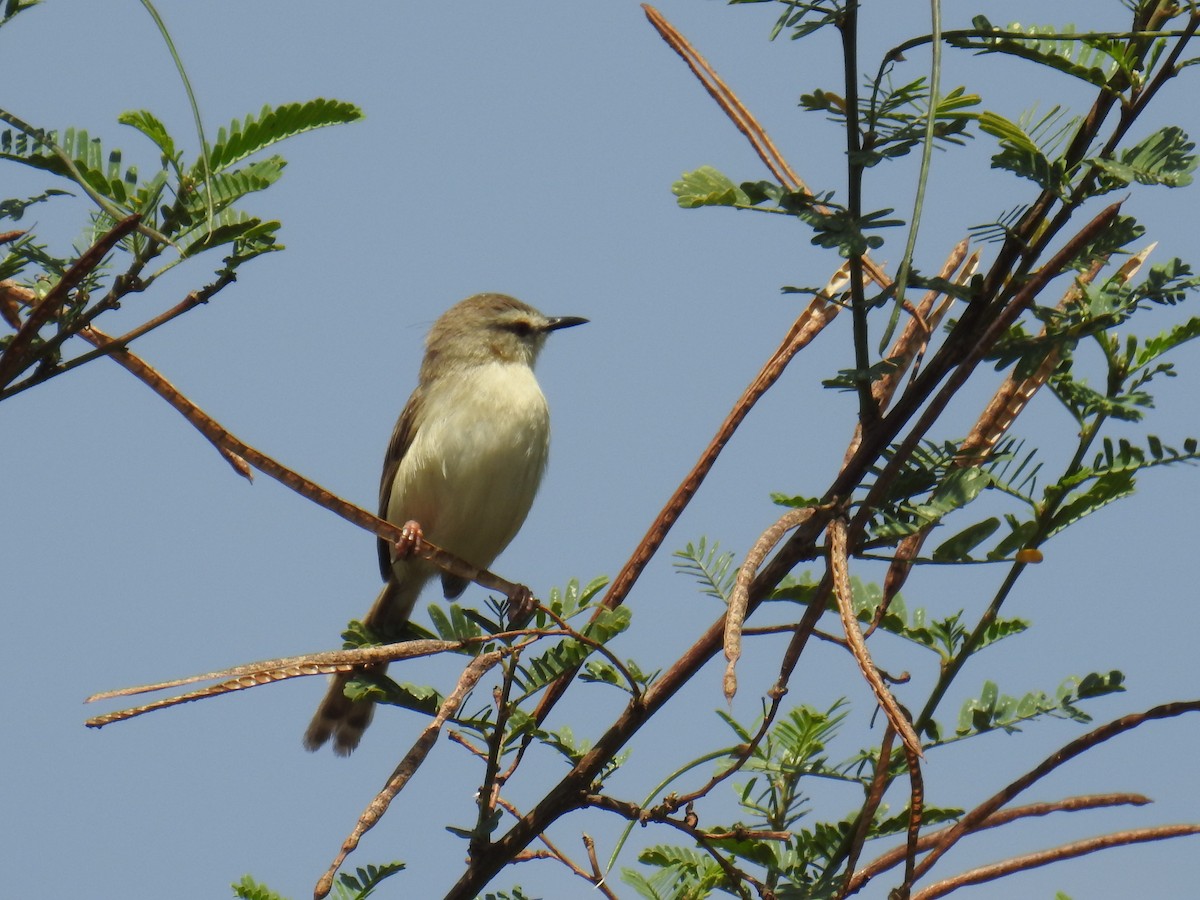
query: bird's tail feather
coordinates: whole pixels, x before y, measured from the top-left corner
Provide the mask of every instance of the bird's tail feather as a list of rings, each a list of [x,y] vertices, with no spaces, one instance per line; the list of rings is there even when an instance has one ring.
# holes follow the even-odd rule
[[[332,738],[334,753],[343,756],[349,755],[358,745],[373,717],[375,702],[368,700],[352,700],[344,695],[345,686],[356,672],[337,673],[305,733],[303,743],[307,750],[316,751]],[[387,582],[364,620],[364,624],[389,632],[397,630],[407,621],[426,578],[410,578],[402,586],[393,579]],[[372,666],[369,671],[381,675],[386,671],[386,665]]]

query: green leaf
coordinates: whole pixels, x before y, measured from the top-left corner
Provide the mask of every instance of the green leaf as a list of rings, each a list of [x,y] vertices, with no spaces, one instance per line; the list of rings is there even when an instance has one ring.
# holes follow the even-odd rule
[[[62,132],[38,130],[34,136],[12,129],[0,133],[0,158],[24,164],[75,181],[75,177],[66,164],[52,149],[56,144],[68,156],[85,184],[104,197],[119,204],[124,204],[132,187],[137,184],[136,168],[121,169],[122,155],[120,150],[105,152],[100,139],[90,137],[87,130],[68,128]]]
[[[191,257],[221,245],[234,244],[233,256],[240,262],[263,253],[276,251],[283,248],[276,241],[276,232],[280,226],[279,221],[266,221],[239,211],[227,209],[219,212],[211,230],[202,222],[181,233],[177,240],[181,248],[181,258]]]
[[[787,0],[784,11],[771,30],[770,39],[774,40],[786,27],[792,29],[791,40],[799,39],[825,26],[836,25],[844,14],[838,3],[830,4],[821,0],[814,2],[803,2],[803,0]],[[770,2],[770,0],[729,0],[731,5],[750,3]]]
[[[869,830],[869,837],[874,838],[906,833],[909,826],[910,810],[906,807],[895,815],[875,821]],[[962,816],[964,810],[957,808],[945,808],[926,806],[921,811],[921,819],[922,827],[955,822]]]
[[[1081,471],[1079,478],[1081,482],[1103,473],[1118,472],[1132,473],[1156,466],[1200,462],[1200,441],[1194,438],[1185,438],[1182,450],[1163,444],[1160,438],[1153,435],[1146,435],[1149,454],[1125,439],[1120,439],[1115,446],[1110,438],[1103,439],[1102,449],[1093,462],[1091,469]]]
[[[441,639],[451,641],[461,641],[470,640],[482,637],[482,629],[468,618],[459,604],[451,603],[448,610],[443,610],[439,604],[429,604],[428,611],[431,621],[437,634]],[[471,649],[463,652],[474,653]]]
[[[337,900],[366,900],[381,882],[401,871],[406,867],[404,863],[398,862],[392,862],[380,866],[372,865],[357,868],[355,874],[343,873],[339,875],[336,887],[342,889],[339,893]]]
[[[1055,145],[1072,123],[1056,128],[1061,112],[1055,107],[1027,131],[1026,126],[1033,114],[1028,112],[1018,124],[994,112],[986,111],[979,116],[979,129],[998,139],[1002,151],[992,157],[992,167],[1010,171],[1019,176],[1033,181],[1041,187],[1063,197],[1066,193],[1069,181],[1064,164],[1060,161],[1051,159],[1044,148]]]
[[[1101,169],[1106,177],[1102,184],[1102,190],[1116,190],[1135,182],[1145,185],[1185,186],[1192,182],[1192,174],[1197,164],[1195,145],[1180,127],[1168,126],[1144,139],[1134,146],[1121,152],[1118,159],[1093,158],[1089,161]]]
[[[0,201],[0,219],[8,218],[18,222],[29,207],[49,200],[54,197],[63,196],[73,196],[70,192],[56,189],[48,189],[40,194],[21,200],[15,198]]]
[[[643,897],[653,900],[678,900],[683,897],[689,900],[703,900],[711,895],[713,887],[701,887],[705,882],[715,879],[720,869],[710,858],[708,863],[717,871],[708,871],[698,853],[694,864],[683,862],[658,866],[651,860],[638,859],[644,864],[657,866],[650,878],[631,868],[622,868],[622,880],[631,886]],[[681,848],[672,848],[684,852]]]
[[[534,898],[524,892],[520,885],[514,885],[510,891],[485,892],[482,896],[482,900],[541,900],[541,898]],[[462,836],[466,838],[471,838],[471,833],[469,832]]]
[[[220,129],[215,142],[208,152],[209,167],[212,172],[218,172],[287,138],[319,128],[358,121],[364,117],[360,107],[348,102],[319,98],[301,103],[289,103],[273,108],[269,105],[263,107],[258,116],[248,115],[242,120],[234,120],[228,127]],[[203,170],[197,163],[192,172],[198,180],[202,180]]]
[[[1041,691],[1030,692],[1019,698],[1001,694],[994,682],[986,681],[979,697],[966,700],[960,711],[957,732],[959,738],[975,735],[999,728],[1011,733],[1021,730],[1021,725],[1042,717],[1064,718],[1086,723],[1092,718],[1077,706],[1077,702],[1124,690],[1122,673],[1115,670],[1105,674],[1093,673],[1082,678],[1068,678],[1058,687],[1054,699]]]
[[[1125,676],[1119,670],[1113,670],[1105,674],[1091,673],[1081,679],[1076,680],[1076,686],[1073,694],[1080,699],[1086,699],[1124,691],[1124,684]]]
[[[1132,371],[1143,368],[1170,351],[1200,336],[1200,316],[1195,316],[1180,324],[1145,341],[1140,352],[1136,354],[1132,364]]]
[[[771,501],[777,505],[783,506],[789,508],[803,508],[814,507],[820,504],[820,499],[815,497],[808,497],[796,495],[789,495],[777,492],[771,492],[770,497]]]
[[[220,211],[249,193],[264,190],[279,179],[287,162],[280,156],[276,155],[252,163],[239,169],[217,173],[189,197],[189,207],[197,216],[208,209],[210,194],[213,207]]]
[[[555,731],[545,730],[536,732],[537,736],[542,743],[562,754],[571,766],[576,765],[591,748],[591,742],[584,740],[576,740],[572,730],[569,726],[565,725]]]
[[[964,561],[971,559],[971,551],[990,537],[1000,526],[999,518],[991,517],[964,529],[942,543],[932,553],[932,559],[939,562]]]
[[[1135,481],[1131,470],[1107,472],[1099,476],[1087,487],[1071,494],[1054,515],[1046,537],[1051,537],[1074,523],[1120,498],[1131,495],[1135,489]]]
[[[816,209],[816,198],[805,197],[803,204],[791,203],[793,213],[811,226],[815,230],[810,242],[816,246],[837,250],[844,259],[883,247],[884,240],[881,236],[865,234],[870,229],[896,227],[905,224],[902,219],[886,218],[895,210],[888,208],[866,212],[856,219],[846,210],[829,207],[825,209]],[[784,207],[789,206],[785,199]]]
[[[1082,36],[1078,39],[1051,37],[1056,34],[1073,35],[1074,27],[1070,25],[1061,27],[1032,25],[1023,27],[1016,22],[1003,29],[994,26],[982,15],[972,19],[976,29],[992,34],[960,36],[946,35],[947,44],[981,53],[999,53],[1029,60],[1081,80],[1096,87],[1107,89],[1114,73],[1118,71],[1133,73],[1136,61],[1127,41],[1101,36]]]
[[[575,639],[565,638],[537,657],[523,659],[516,672],[515,682],[524,694],[519,700],[531,695],[583,663],[595,651],[591,645]],[[582,632],[589,640],[604,644],[628,627],[632,615],[628,607],[622,606],[613,609],[604,609]]]
[[[600,576],[593,579],[587,584],[581,587],[579,580],[573,577],[562,591],[556,587],[551,588],[545,605],[558,617],[568,620],[592,609],[594,600],[608,583],[607,576]],[[556,627],[553,622],[545,613],[539,612],[534,619],[538,628]]]
[[[581,681],[606,684],[618,687],[632,695],[634,691],[633,686],[628,683],[625,675],[614,665],[606,659],[598,659],[587,662],[579,676]],[[627,660],[624,667],[636,685],[643,689],[653,682],[660,670],[649,673],[644,673],[633,660]]]
[[[728,601],[738,571],[733,565],[735,553],[719,553],[719,542],[714,542],[709,548],[703,535],[696,544],[689,542],[683,550],[675,551],[673,555],[677,561],[673,563],[676,570],[692,576],[700,585],[702,593],[724,602]]]
[[[234,893],[234,897],[240,900],[288,900],[283,895],[273,891],[265,885],[254,880],[248,873],[239,882],[233,883],[231,887]]]
[[[703,166],[693,171],[686,173],[672,185],[672,192],[677,198],[678,206],[685,208],[695,208],[703,206],[748,206],[752,205],[750,196],[725,175],[710,166]]]
[[[351,680],[348,684],[345,693],[355,699],[372,699],[378,702],[411,710],[429,716],[435,716],[445,697],[432,686],[396,682],[385,676],[372,676],[373,681],[357,678]]]
[[[975,466],[954,469],[940,483],[928,502],[918,507],[921,512],[928,515],[931,519],[943,517],[950,512],[964,507],[978,497],[980,493],[994,483],[993,475],[988,471]]]
[[[39,4],[43,0],[5,0],[0,16],[0,27],[6,24],[13,18],[20,13]]]
[[[118,122],[132,127],[139,131],[153,142],[159,149],[164,159],[175,163],[179,161],[181,155],[166,127],[160,120],[147,110],[126,111],[118,116]]]
[[[926,140],[930,96],[926,78],[922,76],[906,84],[893,86],[889,78],[870,81],[860,95],[860,119],[865,135],[861,150],[854,155],[853,160],[867,167],[906,155]],[[934,143],[960,145],[973,136],[967,132],[967,126],[978,117],[976,113],[966,111],[980,103],[979,95],[967,94],[964,87],[956,87],[941,94],[933,112],[934,123],[932,133]],[[841,98],[836,98],[840,112]]]

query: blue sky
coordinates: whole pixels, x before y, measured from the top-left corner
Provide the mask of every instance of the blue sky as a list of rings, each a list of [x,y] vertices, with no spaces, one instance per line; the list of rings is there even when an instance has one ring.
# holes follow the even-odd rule
[[[495,569],[537,590],[615,571],[800,308],[779,286],[822,283],[838,264],[784,217],[677,208],[669,186],[683,171],[710,164],[740,181],[768,177],[747,145],[647,24],[638,4],[340,4],[159,0],[211,129],[269,104],[326,96],[360,103],[367,120],[286,143],[283,182],[246,206],[283,222],[287,251],[252,263],[216,301],[148,337],[136,350],[235,434],[343,496],[373,507],[385,441],[415,378],[424,331],[447,305],[482,290],[510,292],[552,315],[586,315],[590,325],[554,336],[538,367],[556,431],[550,469],[527,525]],[[262,476],[249,487],[169,407],[114,364],[99,362],[0,405],[1,537],[7,604],[0,654],[5,696],[3,860],[12,880],[49,897],[173,896],[182,900],[228,896],[227,885],[248,871],[288,896],[303,897],[423,723],[407,712],[381,716],[351,760],[304,753],[299,738],[325,685],[306,678],[87,731],[80,701],[92,692],[337,646],[344,622],[365,612],[378,587],[373,539]],[[1087,707],[1099,721],[1195,694],[1194,468],[1146,473],[1136,497],[1099,513],[1047,547],[1047,562],[1029,572],[1005,612],[1033,619],[1035,629],[992,650],[967,670],[939,717],[948,724],[986,676],[1010,694],[1054,689],[1065,676],[1121,668],[1130,690]],[[193,148],[187,104],[167,54],[141,5],[50,1],[0,31],[0,105],[43,127],[84,126],[150,169],[155,155],[115,119],[125,109],[150,108]],[[853,421],[853,399],[819,383],[852,363],[848,322],[840,322],[797,359],[733,440],[665,550],[705,535],[741,555],[777,514],[768,493],[821,494],[838,465]],[[775,8],[664,0],[659,8],[707,55],[813,187],[843,190],[835,127],[795,108],[799,93],[840,84],[830,42],[767,42]],[[1147,726],[1062,770],[1027,799],[1128,789],[1154,797],[1151,808],[1046,819],[967,842],[941,873],[1119,828],[1195,820],[1200,791],[1191,762],[1200,724],[1187,718]],[[350,864],[406,859],[411,869],[380,896],[439,896],[457,876],[464,846],[441,829],[470,821],[478,772],[464,752],[445,743]],[[1184,897],[1200,877],[1194,846],[1177,841],[1109,852],[971,891],[970,897]],[[988,169],[984,138],[962,152],[937,155],[918,264],[933,270],[960,236],[1034,194]],[[975,803],[1083,731],[1076,723],[1052,722],[930,755],[924,777],[933,803]],[[665,773],[727,738],[718,723],[720,666],[711,665],[633,745],[632,768],[610,784],[613,793],[636,800]],[[630,598],[635,627],[617,650],[650,670],[668,664],[719,614],[661,554]],[[950,55],[948,87],[964,79],[1002,114],[1085,100],[1066,78]],[[1127,206],[1160,242],[1154,260],[1194,256],[1197,216],[1191,191],[1135,190]],[[854,725],[865,728],[872,710],[851,659],[828,646],[811,647],[789,697],[823,707],[845,692],[855,699]],[[982,610],[1004,571],[920,572],[904,595],[938,614]],[[1191,348],[1143,429],[1174,443],[1200,432],[1194,386],[1200,355]],[[978,3],[952,18],[1071,22],[1098,5],[1116,23],[1123,7],[1112,3]],[[926,3],[867,5],[863,59],[872,61],[900,35],[925,30]],[[211,271],[204,259],[127,303],[107,329],[115,333],[173,304]],[[1031,407],[1024,429],[1059,465],[1072,446],[1072,423],[1047,395]],[[522,883],[535,897],[587,896],[589,889],[545,862],[506,871],[493,887]],[[734,715],[753,718],[781,647],[765,641],[745,661]],[[868,206],[910,209],[914,167],[904,164],[870,173]],[[554,836],[573,852],[586,829],[607,857],[620,823],[578,816],[559,823]],[[1171,87],[1153,119],[1198,131],[1189,84]],[[616,698],[585,687],[572,703],[577,733],[616,710]],[[3,196],[35,192],[45,180],[5,164]],[[884,668],[927,665],[894,641],[874,648]],[[44,205],[33,218],[62,247],[76,236]],[[437,660],[402,678],[452,684],[454,668]],[[951,412],[955,428],[973,419],[986,385]],[[511,799],[526,808],[536,797],[533,781],[513,785]],[[903,244],[898,230],[876,258],[894,263]],[[829,793],[825,809],[848,810],[851,797]],[[639,842],[675,841],[674,834],[644,832]],[[558,779],[560,763],[546,759],[541,777]],[[862,895],[885,897],[886,879]]]

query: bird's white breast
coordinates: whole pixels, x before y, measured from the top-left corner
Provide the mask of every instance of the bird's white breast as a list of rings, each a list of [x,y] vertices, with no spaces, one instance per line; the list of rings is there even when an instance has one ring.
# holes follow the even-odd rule
[[[400,464],[389,501],[388,518],[392,521],[418,520],[428,539],[480,567],[487,567],[512,539],[525,519],[538,488],[548,457],[549,421],[547,403],[530,368],[523,364],[494,362],[471,367],[427,386],[423,412],[414,437]]]

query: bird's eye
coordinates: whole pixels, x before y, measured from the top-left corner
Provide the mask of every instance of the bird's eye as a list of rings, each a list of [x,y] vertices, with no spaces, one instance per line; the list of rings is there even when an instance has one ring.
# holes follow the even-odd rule
[[[521,337],[527,337],[533,333],[533,325],[527,320],[521,320],[517,320],[507,323],[506,327],[515,334]]]

